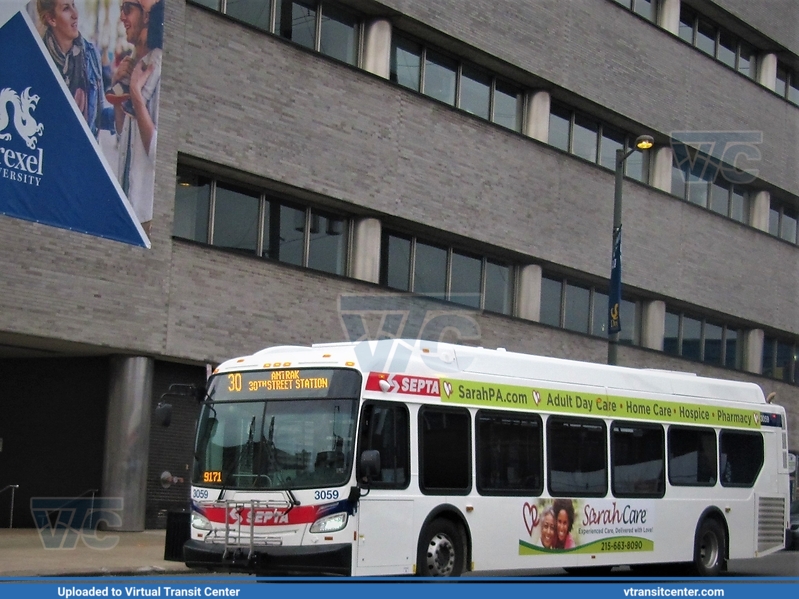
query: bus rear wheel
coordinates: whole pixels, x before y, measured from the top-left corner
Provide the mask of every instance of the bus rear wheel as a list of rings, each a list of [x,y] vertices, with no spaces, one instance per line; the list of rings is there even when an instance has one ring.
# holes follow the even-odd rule
[[[722,526],[715,519],[709,518],[702,521],[696,533],[695,540],[693,567],[696,574],[700,576],[718,576],[723,569],[726,553],[726,536]]]
[[[465,545],[462,532],[457,525],[446,519],[436,519],[425,527],[420,538],[417,557],[417,575],[435,577],[455,577],[460,576],[464,569],[465,561]]]

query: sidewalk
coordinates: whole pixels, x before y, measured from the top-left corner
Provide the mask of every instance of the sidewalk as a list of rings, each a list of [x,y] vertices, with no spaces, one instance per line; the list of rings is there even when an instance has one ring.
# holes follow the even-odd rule
[[[194,572],[181,562],[164,560],[166,530],[150,530],[142,532],[106,532],[101,534],[119,538],[118,543],[111,549],[90,548],[79,538],[74,549],[45,549],[37,529],[0,529],[0,577],[71,576],[134,576],[141,575],[154,576],[168,574],[188,574]]]

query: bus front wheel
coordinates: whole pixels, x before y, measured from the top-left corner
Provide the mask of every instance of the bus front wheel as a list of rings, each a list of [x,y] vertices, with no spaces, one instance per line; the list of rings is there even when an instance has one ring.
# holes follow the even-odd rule
[[[703,521],[697,530],[695,541],[693,565],[696,574],[700,576],[718,576],[722,570],[725,561],[726,549],[726,536],[722,527],[716,519],[708,518]]]
[[[465,562],[465,545],[462,532],[457,525],[446,519],[437,519],[426,526],[420,538],[417,557],[417,574],[421,576],[440,577],[459,577],[463,571]]]

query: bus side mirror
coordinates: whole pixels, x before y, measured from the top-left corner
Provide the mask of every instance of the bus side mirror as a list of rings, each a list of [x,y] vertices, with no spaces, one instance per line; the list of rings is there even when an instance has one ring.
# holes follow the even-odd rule
[[[380,454],[378,450],[366,450],[361,453],[359,468],[362,482],[367,484],[374,478],[379,476],[380,472]]]
[[[207,389],[203,386],[199,386],[192,384],[187,384],[175,383],[170,385],[167,391],[162,396],[162,398],[167,397],[194,398],[196,401],[201,402],[205,400]]]
[[[170,426],[171,421],[172,409],[172,405],[168,403],[162,401],[158,403],[158,404],[155,410],[155,419],[161,426],[166,427]]]

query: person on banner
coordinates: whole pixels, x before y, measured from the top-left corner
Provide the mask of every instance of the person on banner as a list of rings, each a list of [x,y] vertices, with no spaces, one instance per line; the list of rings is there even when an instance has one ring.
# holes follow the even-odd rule
[[[113,83],[126,83],[129,100],[114,103],[114,107],[119,146],[118,176],[120,184],[144,229],[149,237],[153,211],[155,156],[157,141],[158,103],[160,90],[163,31],[163,12],[160,18],[154,18],[150,28],[151,18],[156,16],[151,9],[148,13],[140,0],[124,0],[121,5],[120,19],[124,26],[127,40],[134,48],[133,53],[122,60],[116,70]]]
[[[92,134],[97,138],[101,130],[114,131],[114,114],[112,106],[104,106],[104,84],[100,56],[95,46],[81,35],[78,24],[79,14],[74,0],[36,0],[36,9],[44,30],[43,37],[44,43]]]
[[[556,517],[556,521],[557,537],[555,547],[562,549],[570,549],[576,546],[571,534],[575,518],[575,514],[573,502],[570,499],[560,498],[554,501],[552,507]]]
[[[547,549],[557,549],[557,527],[556,522],[557,520],[555,512],[552,506],[551,506],[545,510],[541,519],[540,541],[542,546]]]

